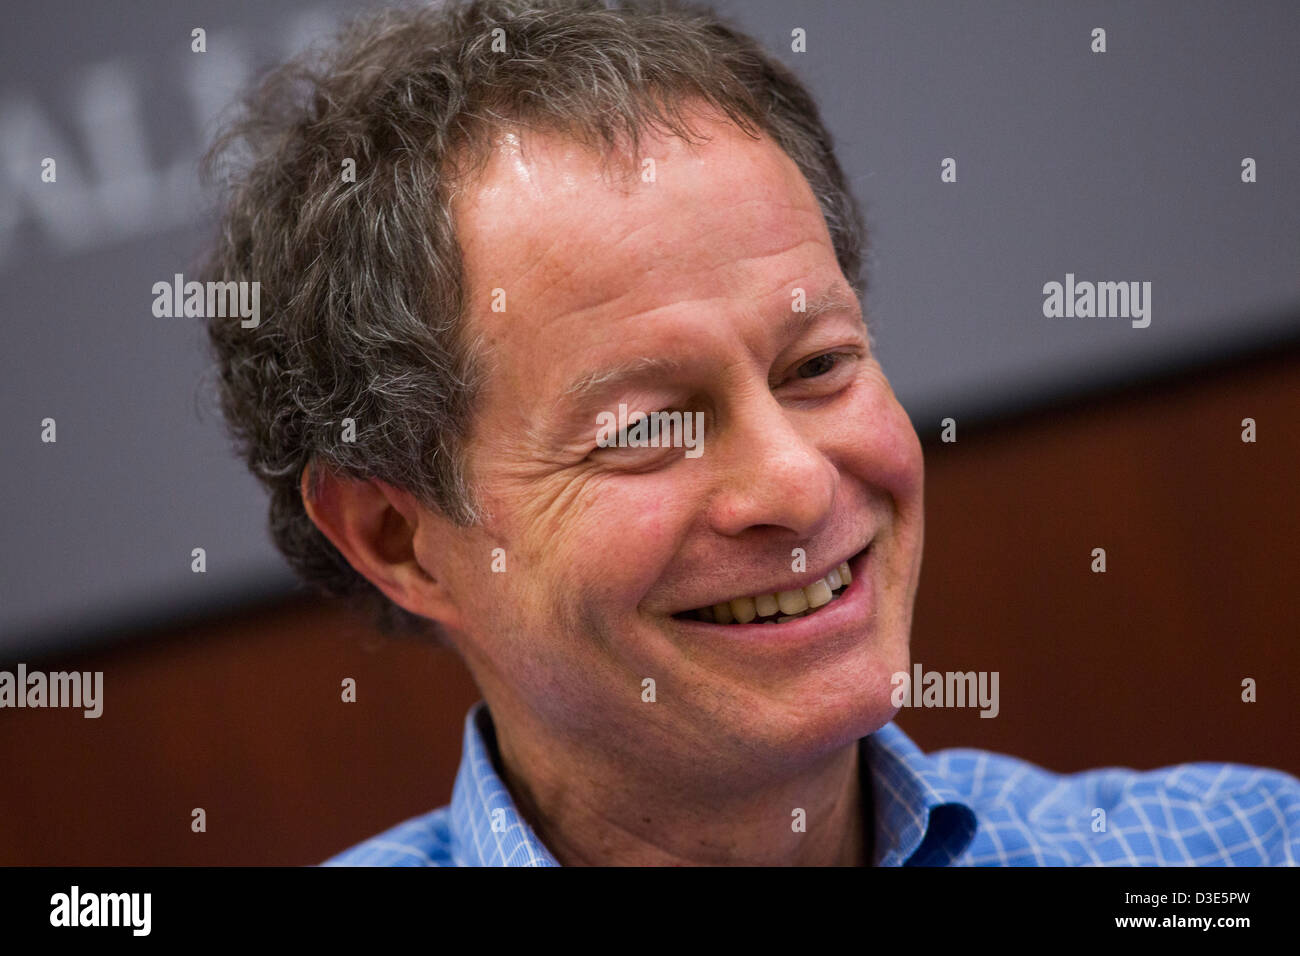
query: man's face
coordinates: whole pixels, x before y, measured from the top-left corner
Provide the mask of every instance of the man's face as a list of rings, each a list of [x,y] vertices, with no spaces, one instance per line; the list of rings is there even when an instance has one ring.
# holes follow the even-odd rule
[[[416,551],[427,567],[438,567],[459,612],[446,622],[495,712],[528,717],[533,730],[622,760],[724,780],[781,766],[794,769],[892,719],[890,676],[908,668],[911,614],[921,561],[923,466],[918,438],[872,353],[857,303],[839,268],[819,206],[793,162],[770,140],[755,141],[726,123],[709,123],[710,143],[693,149],[673,137],[646,140],[655,178],[618,183],[602,175],[599,159],[559,136],[502,136],[481,178],[454,201],[470,296],[471,334],[480,336],[487,372],[470,439],[470,474],[489,518],[478,528],[420,535]],[[783,623],[719,624],[681,617],[694,609],[808,585],[847,560],[855,580],[848,590],[807,616]],[[703,454],[689,458],[685,448],[597,447],[599,413],[702,411]],[[824,293],[847,304],[809,318]],[[505,572],[492,571],[495,548],[504,550]],[[795,548],[806,553],[806,570],[797,570]],[[799,313],[796,290],[802,290],[810,309]]]

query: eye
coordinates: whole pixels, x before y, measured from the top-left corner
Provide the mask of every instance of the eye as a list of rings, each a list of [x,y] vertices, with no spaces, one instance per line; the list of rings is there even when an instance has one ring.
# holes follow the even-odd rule
[[[613,412],[609,413],[609,420],[598,428],[597,443],[592,452],[635,452],[639,450],[679,447],[696,421],[690,420],[691,412],[672,409],[662,409],[653,413],[631,412],[615,423]],[[616,427],[620,424],[625,424],[622,429]]]
[[[843,356],[839,353],[826,353],[809,360],[798,367],[795,374],[800,378],[815,378],[826,374],[836,367]]]
[[[659,420],[659,416],[667,414],[668,410],[664,409],[653,413],[636,412],[630,413],[627,417],[627,427],[616,432],[612,437],[612,441],[603,448],[619,450],[642,447],[650,447],[647,443],[652,435],[651,425]],[[657,448],[657,427],[654,431]]]
[[[621,404],[619,413],[603,412],[597,436],[597,446],[589,451],[586,459],[599,463],[599,467],[627,474],[645,473],[667,467],[677,458],[693,459],[702,455],[705,438],[705,412],[697,410],[664,409],[653,413],[634,412],[629,415]]]

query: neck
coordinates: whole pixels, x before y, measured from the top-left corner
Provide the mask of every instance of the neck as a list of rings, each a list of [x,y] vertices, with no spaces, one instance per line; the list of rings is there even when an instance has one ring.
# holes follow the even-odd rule
[[[735,788],[718,787],[715,780],[697,789],[679,773],[666,773],[649,759],[621,760],[606,751],[536,737],[522,724],[505,719],[496,722],[496,757],[499,770],[520,812],[561,865],[729,865],[864,866],[871,861],[870,791],[861,767],[857,742],[834,751],[793,774]]]

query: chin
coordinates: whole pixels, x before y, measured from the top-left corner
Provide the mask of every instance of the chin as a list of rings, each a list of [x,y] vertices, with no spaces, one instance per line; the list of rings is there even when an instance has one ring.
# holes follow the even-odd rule
[[[830,687],[823,682],[816,692],[811,692],[794,702],[769,702],[739,716],[742,722],[736,728],[737,735],[745,739],[746,748],[753,753],[765,751],[777,762],[814,759],[841,749],[878,730],[893,719],[900,710],[892,703],[889,677],[898,670],[906,670],[905,657],[902,665],[876,663],[862,680],[854,679],[841,686]]]

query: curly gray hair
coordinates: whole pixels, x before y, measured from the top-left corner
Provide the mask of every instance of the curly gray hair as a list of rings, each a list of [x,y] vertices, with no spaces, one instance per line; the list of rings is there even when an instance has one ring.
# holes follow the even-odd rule
[[[695,142],[685,106],[710,105],[750,135],[768,134],[797,164],[821,206],[843,274],[862,296],[865,229],[811,95],[786,67],[712,12],[679,0],[474,0],[372,13],[345,28],[329,51],[297,59],[269,72],[210,150],[204,165],[224,181],[220,235],[204,268],[206,281],[259,281],[263,320],[255,329],[221,318],[208,322],[222,413],[240,454],[270,493],[269,520],[274,542],[300,577],[328,593],[368,603],[388,633],[413,628],[437,636],[437,625],[395,606],[351,566],[312,522],[304,508],[300,479],[308,468],[310,496],[323,470],[359,479],[384,479],[464,527],[481,519],[466,473],[464,446],[480,376],[472,335],[467,334],[461,255],[448,205],[452,190],[488,158],[493,131],[512,126],[559,132],[607,155],[653,129]],[[345,440],[344,419],[354,420],[357,440]],[[355,163],[355,182],[341,174],[347,159]]]

